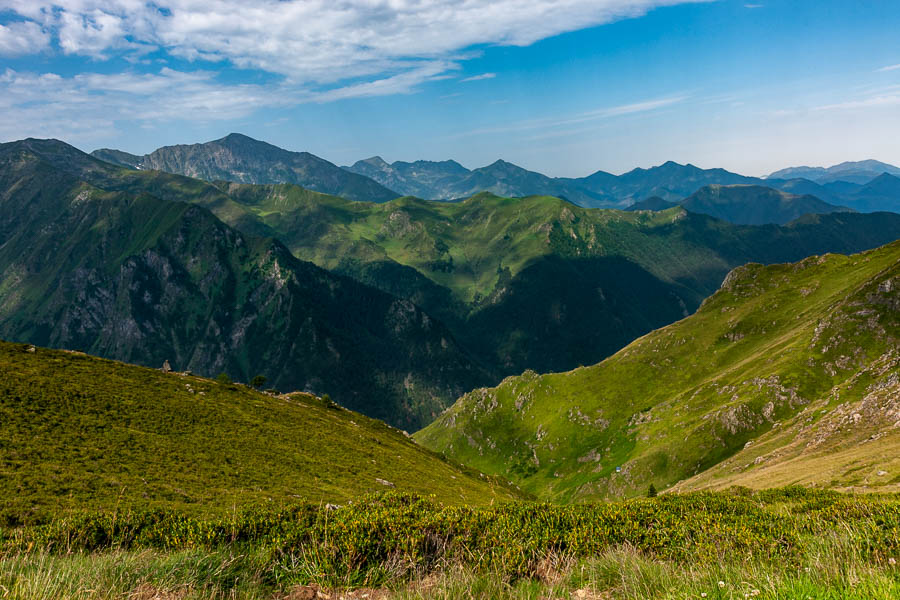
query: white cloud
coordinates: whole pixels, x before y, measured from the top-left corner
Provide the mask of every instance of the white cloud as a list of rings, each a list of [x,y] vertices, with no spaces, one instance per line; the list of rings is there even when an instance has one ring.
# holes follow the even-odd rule
[[[154,74],[121,73],[117,74],[84,73],[67,78],[54,74],[21,73],[8,69],[0,75],[0,139],[15,139],[30,136],[94,139],[112,133],[118,120],[150,123],[160,120],[179,120],[204,121],[239,118],[256,109],[284,105],[285,99],[270,88],[254,85],[223,85],[216,82],[214,73],[203,71],[186,73],[165,68]]]
[[[155,73],[82,73],[68,78],[51,73],[23,73],[8,69],[0,75],[0,139],[14,139],[31,136],[90,139],[110,134],[119,120],[148,124],[180,120],[204,122],[242,118],[259,109],[295,106],[305,103],[409,93],[425,81],[446,77],[442,74],[455,68],[454,64],[441,61],[428,61],[397,75],[320,91],[311,90],[284,82],[264,84],[226,84],[218,81],[216,72],[202,70],[184,72],[165,67]],[[98,124],[93,132],[92,122]]]
[[[307,95],[308,99],[318,102],[326,102],[340,99],[379,96],[410,93],[421,83],[446,78],[445,73],[458,67],[453,63],[442,61],[429,61],[411,70],[392,76],[324,91]]]
[[[463,82],[471,82],[490,79],[496,78],[496,73],[490,72],[468,77],[459,81]]]
[[[891,71],[900,70],[900,64],[894,64],[896,65],[891,65],[883,67],[877,70],[879,72],[887,72]]]
[[[411,59],[453,59],[454,53],[479,44],[528,45],[549,36],[639,15],[660,6],[709,0],[254,0],[160,0],[156,3],[135,0],[0,0],[0,10],[7,9],[54,33],[62,52],[104,59],[114,54],[162,48],[171,55],[193,60],[223,60],[244,68],[256,68],[283,75],[291,80],[327,83],[355,77],[395,74]],[[17,31],[15,39],[24,38],[24,31]]]
[[[14,56],[38,53],[46,50],[50,45],[50,35],[42,30],[41,26],[33,22],[27,21],[25,22],[14,22],[7,25],[0,24],[0,56]]]

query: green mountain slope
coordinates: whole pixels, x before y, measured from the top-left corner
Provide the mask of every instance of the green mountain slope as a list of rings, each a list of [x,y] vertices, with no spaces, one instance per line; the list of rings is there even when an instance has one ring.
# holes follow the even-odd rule
[[[896,453],[900,431],[896,402],[900,394],[900,241],[854,256],[830,255],[808,258],[799,263],[765,266],[752,264],[736,269],[694,315],[643,337],[597,365],[560,374],[512,376],[496,388],[475,390],[462,398],[436,421],[415,436],[421,443],[481,470],[513,478],[526,489],[551,499],[572,500],[642,493],[648,486],[667,487],[721,465],[707,479],[702,474],[695,485],[708,485],[717,477],[760,468],[747,454],[762,452],[761,464],[780,451],[790,458],[787,445],[797,441],[799,453],[810,457],[816,448],[803,445],[799,437],[777,435],[786,424],[822,440],[821,451],[838,441],[849,442],[864,430],[873,438],[856,467],[823,476],[828,485],[854,485],[864,474],[869,484],[898,484]],[[809,460],[803,463],[807,471],[780,477],[777,483],[809,482],[819,463]],[[773,483],[762,477],[742,479],[762,486]],[[846,427],[847,419],[857,424],[868,419],[867,427]],[[885,413],[879,422],[870,417],[882,409]]]
[[[119,169],[95,160],[62,143],[33,141],[0,145],[0,260],[0,337],[87,352],[155,367],[170,359],[174,367],[212,376],[223,371],[244,382],[261,372],[279,389],[327,392],[344,405],[408,429],[423,425],[460,393],[489,381],[444,326],[411,303],[294,258],[279,241],[246,235],[230,228],[199,206],[163,200],[151,194],[100,189],[54,165],[62,160],[73,171],[98,183],[117,181],[122,189],[159,192],[161,196],[224,199],[220,191],[199,181],[176,176]]]
[[[495,373],[506,376],[526,370],[559,371],[601,360],[640,335],[686,316],[716,289],[731,268],[750,261],[769,263],[789,261],[824,252],[857,252],[900,238],[900,215],[812,215],[785,226],[737,226],[676,208],[654,214],[582,208],[557,198],[539,196],[514,199],[481,194],[461,202],[446,203],[404,198],[381,204],[351,202],[291,186],[252,186],[224,183],[219,186],[232,203],[208,205],[218,216],[240,228],[250,218],[284,242],[296,256],[355,278],[415,303],[448,325],[457,339]]]
[[[352,199],[379,202],[395,198],[400,195],[364,176],[350,172],[307,152],[291,152],[240,134],[233,133],[221,139],[199,144],[169,146],[160,148],[145,156],[137,157],[117,150],[103,149],[93,152],[94,157],[121,165],[148,170],[156,170],[185,175],[210,181],[224,180],[248,183],[294,183],[311,189]]]
[[[295,502],[298,498],[337,503],[364,493],[389,489],[436,495],[441,502],[467,504],[512,498],[511,488],[446,461],[419,446],[395,429],[307,394],[272,396],[238,385],[227,385],[193,376],[158,371],[74,353],[0,341],[0,494],[3,498],[0,519],[28,520],[70,509],[124,509],[130,506],[179,508],[195,512],[224,512],[234,506],[269,500]]]

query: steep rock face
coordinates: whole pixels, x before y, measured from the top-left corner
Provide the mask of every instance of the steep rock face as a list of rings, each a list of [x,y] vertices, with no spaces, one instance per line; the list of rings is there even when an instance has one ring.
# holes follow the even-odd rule
[[[430,420],[449,400],[485,378],[443,325],[410,303],[297,259],[278,241],[247,236],[222,223],[202,207],[96,188],[54,167],[22,145],[4,145],[0,150],[0,211],[7,216],[0,225],[0,336],[17,341],[88,351],[113,358],[156,367],[169,359],[175,368],[211,375],[224,371],[244,381],[261,372],[279,389],[299,389],[330,394],[345,405],[410,429]]]
[[[106,149],[95,151],[94,157],[146,170],[158,170],[211,181],[221,180],[253,184],[293,183],[314,190],[356,200],[381,202],[396,198],[399,194],[364,176],[344,170],[325,160],[307,152],[293,152],[238,134],[230,134],[224,138],[206,143],[162,147],[136,161],[128,153]]]

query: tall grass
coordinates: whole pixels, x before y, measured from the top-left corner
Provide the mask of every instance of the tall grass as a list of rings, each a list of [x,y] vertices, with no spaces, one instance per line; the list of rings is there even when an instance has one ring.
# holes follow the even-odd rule
[[[59,556],[40,552],[0,558],[0,598],[14,600],[271,600],[301,596],[299,589],[336,590],[325,594],[334,598],[371,598],[405,600],[454,600],[465,598],[480,600],[537,600],[554,598],[637,600],[748,600],[895,600],[900,597],[900,569],[886,562],[867,562],[837,537],[823,540],[798,566],[769,561],[679,562],[661,560],[628,546],[611,549],[601,555],[580,561],[557,555],[546,556],[546,567],[539,575],[513,579],[500,572],[480,572],[458,563],[442,565],[440,569],[408,581],[399,579],[378,588],[348,591],[332,580],[338,587],[306,587],[281,572],[280,583],[256,556],[224,551],[182,551],[163,553],[155,551],[80,553]],[[294,562],[299,568],[305,558],[296,555]]]
[[[510,598],[652,599],[897,600],[900,594],[900,500],[895,496],[856,496],[791,488],[759,492],[699,493],[614,503],[571,506],[520,503],[481,508],[445,507],[417,497],[391,493],[365,498],[340,508],[305,505],[292,508],[252,509],[223,518],[198,519],[170,512],[69,516],[39,527],[0,530],[0,599],[54,600],[115,599],[141,600],[314,598],[310,589],[344,589],[335,598]]]

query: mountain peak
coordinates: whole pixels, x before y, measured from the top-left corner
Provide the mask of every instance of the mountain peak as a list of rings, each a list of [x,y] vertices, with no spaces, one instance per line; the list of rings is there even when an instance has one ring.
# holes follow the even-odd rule
[[[357,164],[365,164],[382,169],[389,168],[391,167],[391,164],[384,160],[381,156],[376,155],[369,158],[360,160]]]
[[[489,165],[478,170],[486,171],[497,170],[508,172],[520,172],[524,173],[529,171],[515,164],[502,159],[499,159]]]
[[[285,153],[290,153],[292,152],[274,145],[248,136],[240,133],[231,133],[222,138],[208,143],[209,144],[219,144],[233,148],[240,147],[245,147],[266,148],[270,150],[276,150]],[[208,144],[199,144],[199,146],[204,146]]]
[[[226,141],[231,142],[241,141],[242,142],[250,141],[251,142],[261,142],[253,138],[244,134],[233,132],[216,141],[222,142]]]

